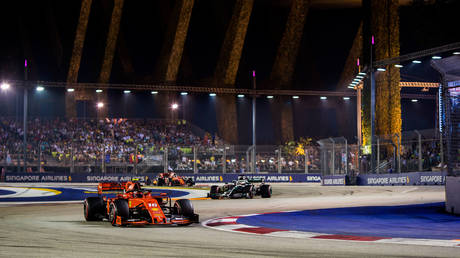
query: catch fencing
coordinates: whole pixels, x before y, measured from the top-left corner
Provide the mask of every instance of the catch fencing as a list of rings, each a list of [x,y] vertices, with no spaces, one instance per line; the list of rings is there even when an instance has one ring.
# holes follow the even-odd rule
[[[115,151],[109,147],[102,144],[97,146],[89,156],[84,149],[72,145],[64,151],[49,153],[43,144],[36,146],[28,146],[25,159],[22,149],[16,152],[9,150],[0,150],[0,166],[6,172],[26,173],[39,172],[77,173],[128,174],[142,175],[143,174],[164,172],[171,170],[181,174],[190,173],[194,174],[203,173],[259,173],[282,174],[288,173],[301,174],[317,174],[321,172],[320,149],[315,146],[308,146],[297,152],[284,146],[256,146],[230,145],[168,145],[160,146],[152,144],[138,144],[126,145],[124,151]],[[256,170],[252,171],[254,161]]]

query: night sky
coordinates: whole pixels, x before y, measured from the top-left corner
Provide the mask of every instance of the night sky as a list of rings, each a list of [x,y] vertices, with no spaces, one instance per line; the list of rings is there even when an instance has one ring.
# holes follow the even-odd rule
[[[41,1],[0,1],[0,23],[2,34],[0,44],[0,80],[23,80],[23,61],[27,56],[30,66],[29,80],[56,81],[65,81],[71,55],[80,9],[80,0],[57,1],[45,0]],[[292,83],[292,89],[335,90],[361,19],[361,10],[356,1],[328,1],[314,0],[315,6],[309,9]],[[135,1],[125,0],[118,43],[123,40],[134,68],[134,75],[125,74],[121,66],[119,52],[115,54],[110,83],[151,83],[160,81],[154,75],[174,1]],[[193,10],[179,73],[178,83],[206,86],[206,82],[213,76],[219,53],[232,12],[234,1],[196,0]],[[269,77],[278,46],[289,11],[290,1],[255,0],[241,59],[235,87],[249,89],[251,81],[250,72],[254,68],[257,72],[258,87],[264,88]],[[400,8],[401,54],[408,53],[460,41],[457,12],[460,8],[460,1],[444,0],[428,5],[405,5]],[[296,136],[307,136],[323,137],[344,135],[352,140],[355,133],[356,116],[353,108],[342,108],[341,100],[330,100],[329,106],[325,107],[313,96],[301,100],[294,107]],[[110,0],[93,0],[78,80],[80,82],[96,82],[101,68],[112,5]],[[417,108],[403,100],[403,130],[433,128],[435,121],[435,101],[419,102]],[[214,102],[207,96],[190,95],[189,106],[184,116],[206,130],[216,133]],[[156,111],[144,112],[152,100],[148,93],[136,92],[130,104],[114,106],[109,114],[114,116],[157,117]],[[50,116],[63,116],[63,89],[48,90],[50,95],[36,103],[33,96],[31,107],[47,104],[42,107],[31,110],[33,115]],[[402,80],[411,81],[437,81],[439,76],[425,63],[417,67],[407,65],[401,70]],[[16,100],[0,95],[0,115],[15,115]],[[260,128],[270,124],[269,103],[261,98],[258,102]],[[249,142],[249,124],[241,123],[240,142]],[[273,132],[262,131],[258,140],[262,143],[273,143]],[[244,103],[239,103],[239,119],[244,122],[249,115]],[[109,96],[114,101],[125,96],[113,91]],[[91,116],[91,110],[83,110],[80,106],[79,115]],[[328,120],[317,125],[315,116]],[[420,121],[420,112],[431,116],[424,115],[424,121]],[[200,117],[195,116],[192,112],[200,112]]]

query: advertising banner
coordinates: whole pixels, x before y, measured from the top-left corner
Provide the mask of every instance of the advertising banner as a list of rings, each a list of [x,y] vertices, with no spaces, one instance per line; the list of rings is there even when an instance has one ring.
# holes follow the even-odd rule
[[[346,175],[326,175],[328,176],[323,176],[322,181],[322,185],[325,186],[341,186],[346,185]]]
[[[5,182],[67,182],[88,183],[92,183],[113,181],[118,182],[136,180],[143,182],[150,178],[152,181],[158,174],[131,175],[127,174],[71,174],[35,173],[7,173],[5,176]],[[275,183],[284,182],[302,182],[317,183],[321,182],[321,178],[320,174],[243,174],[249,178],[261,178],[266,182],[271,182]],[[224,183],[233,181],[238,179],[238,174],[180,174],[185,178],[192,178],[195,183]]]
[[[158,174],[145,174],[141,175],[123,174],[78,174],[62,173],[58,174],[50,173],[6,173],[2,179],[6,182],[65,182],[92,183],[112,181],[118,182],[136,180],[144,183],[148,179],[153,180]],[[389,174],[376,174],[358,175],[356,182],[357,185],[445,185],[446,172],[413,172],[411,173]],[[261,178],[268,183],[296,183],[300,182],[307,183],[322,183],[322,185],[346,185],[348,182],[346,175],[336,175],[322,176],[319,174],[243,174],[249,178]],[[192,178],[195,183],[226,183],[237,179],[239,174],[180,174],[186,178]]]
[[[357,181],[357,185],[444,185],[446,173],[438,172],[410,172],[412,173],[389,174],[376,174],[362,175],[358,176]]]

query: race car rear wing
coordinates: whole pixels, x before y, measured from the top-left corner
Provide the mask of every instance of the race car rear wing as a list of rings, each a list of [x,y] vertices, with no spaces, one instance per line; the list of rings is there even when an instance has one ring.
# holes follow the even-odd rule
[[[102,194],[105,191],[121,191],[125,189],[126,183],[127,182],[100,182],[98,185],[98,194]]]
[[[248,179],[248,182],[253,183],[263,183],[264,181],[264,177],[259,177],[255,176],[253,177]]]

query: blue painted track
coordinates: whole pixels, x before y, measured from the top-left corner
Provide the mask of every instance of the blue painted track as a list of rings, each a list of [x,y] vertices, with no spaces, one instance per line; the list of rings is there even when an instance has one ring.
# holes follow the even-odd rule
[[[13,194],[16,192],[7,190],[0,189],[0,196],[2,195],[6,195]]]
[[[363,236],[372,236],[396,238],[416,238],[445,240],[460,239],[460,217],[444,213],[444,203],[429,203],[431,204],[396,206],[356,207],[348,208],[343,208],[312,210],[293,212],[266,214],[238,218],[237,223],[245,224],[254,226],[280,229],[333,234]]]
[[[83,200],[89,196],[97,196],[97,193],[87,193],[88,191],[84,189],[75,188],[43,187],[39,187],[42,188],[56,190],[61,192],[61,194],[49,196],[29,197],[22,197],[2,198],[2,195],[6,195],[16,193],[13,191],[3,190],[5,189],[0,190],[0,202],[41,202],[64,201],[76,201]],[[181,197],[187,195],[188,193],[184,191],[167,189],[152,189],[152,193],[167,193],[170,197],[175,198]],[[103,194],[109,197],[114,197],[116,194]],[[94,188],[93,192],[98,191]]]

